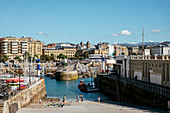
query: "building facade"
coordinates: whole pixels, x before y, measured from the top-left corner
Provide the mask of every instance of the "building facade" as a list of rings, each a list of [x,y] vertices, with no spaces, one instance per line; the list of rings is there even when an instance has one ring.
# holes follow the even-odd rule
[[[130,78],[135,78],[133,77],[137,76],[138,80],[141,80],[146,82],[153,83],[165,86],[170,86],[170,71],[169,73],[170,67],[170,56],[139,56],[131,56],[130,65]]]
[[[67,56],[67,58],[70,58],[75,57],[76,49],[74,46],[70,46],[66,45],[68,46],[58,45],[57,47],[53,46],[43,46],[42,54],[45,55],[51,56],[49,55],[54,54],[55,59],[57,60],[57,56],[60,54],[63,54]]]
[[[37,55],[40,59],[40,57],[42,54],[42,47],[43,43],[39,40],[36,40],[31,38],[27,38],[28,40],[28,48],[27,52],[29,52],[31,56]]]
[[[13,37],[4,37],[0,38],[0,55],[7,55],[9,58],[9,60],[15,58],[13,57],[19,56],[22,60],[23,58],[23,56],[25,52],[29,52],[31,54],[33,53],[38,55],[40,58],[40,56],[42,53],[42,42],[35,40],[31,38],[23,37],[19,38]]]
[[[154,55],[152,56],[157,55],[170,55],[170,46],[155,46],[151,48],[151,55]]]

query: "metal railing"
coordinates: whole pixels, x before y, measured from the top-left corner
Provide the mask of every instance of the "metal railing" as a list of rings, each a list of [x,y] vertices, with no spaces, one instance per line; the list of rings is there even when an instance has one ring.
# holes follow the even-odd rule
[[[142,81],[132,79],[126,78],[121,77],[113,75],[101,75],[104,77],[110,78],[116,80],[116,81],[120,81],[130,85],[132,85],[139,88],[143,89],[147,91],[155,93],[166,97],[169,99],[170,99],[170,87],[163,86],[151,83],[149,83]]]

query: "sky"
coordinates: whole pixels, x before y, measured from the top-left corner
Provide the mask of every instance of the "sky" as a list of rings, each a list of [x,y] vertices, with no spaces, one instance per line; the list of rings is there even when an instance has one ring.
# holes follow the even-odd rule
[[[93,44],[99,43],[100,41],[105,42],[109,42],[110,44],[123,43],[138,43],[142,41],[142,30],[144,29],[145,42],[155,42],[170,41],[170,0],[0,0],[0,37],[4,37],[8,36],[19,37],[25,36],[40,40],[46,44],[51,43],[59,42],[63,42],[80,43],[82,40],[85,44],[88,41]]]

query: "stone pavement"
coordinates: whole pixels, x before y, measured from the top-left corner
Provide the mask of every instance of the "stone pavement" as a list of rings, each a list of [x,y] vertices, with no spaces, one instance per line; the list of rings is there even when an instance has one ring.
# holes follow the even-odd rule
[[[89,101],[86,101],[82,102],[74,102],[69,106],[65,106],[61,108],[62,107],[49,107],[38,104],[32,104],[18,110],[17,113],[145,113],[157,113],[161,112],[162,113],[164,111],[160,111],[143,107],[139,106],[134,106],[136,105],[130,106],[128,106],[121,103],[109,101],[104,103],[100,102]]]

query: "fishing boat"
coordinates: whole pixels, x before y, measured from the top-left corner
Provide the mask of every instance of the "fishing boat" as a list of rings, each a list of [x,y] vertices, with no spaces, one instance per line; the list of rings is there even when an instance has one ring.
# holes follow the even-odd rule
[[[78,86],[79,90],[81,88],[83,84],[85,84],[84,80],[80,81],[80,82]]]
[[[24,78],[20,78],[20,81],[19,78],[12,78],[6,81],[6,83],[7,83],[9,87],[11,87],[12,90],[18,90],[20,88],[21,89],[25,89],[27,84],[27,83],[24,82]]]

